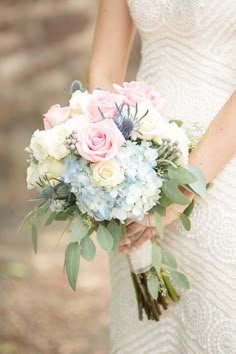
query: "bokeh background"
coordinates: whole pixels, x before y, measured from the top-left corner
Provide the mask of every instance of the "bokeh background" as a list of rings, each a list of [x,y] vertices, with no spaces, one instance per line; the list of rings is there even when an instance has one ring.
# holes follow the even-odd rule
[[[110,298],[108,258],[104,252],[99,251],[93,263],[82,262],[77,293],[71,290],[63,273],[64,250],[67,243],[67,236],[60,237],[63,228],[63,224],[41,230],[39,241],[39,253],[35,256],[32,250],[30,233],[24,232],[19,233],[17,229],[22,218],[33,205],[26,200],[33,196],[26,189],[25,183],[26,167],[26,156],[24,149],[29,143],[32,132],[38,128],[43,128],[42,116],[53,103],[68,104],[68,94],[63,90],[69,88],[72,81],[77,78],[86,83],[87,72],[98,5],[98,0],[1,0],[0,7],[0,172],[0,354],[108,354],[109,302]],[[137,38],[132,52],[127,79],[134,79],[139,61],[139,39]]]

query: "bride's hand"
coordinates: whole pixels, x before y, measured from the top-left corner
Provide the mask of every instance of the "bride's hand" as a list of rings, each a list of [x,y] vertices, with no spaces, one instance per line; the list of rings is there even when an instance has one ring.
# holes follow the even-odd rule
[[[119,251],[128,254],[133,251],[142,246],[144,242],[153,237],[157,235],[157,231],[155,225],[154,218],[152,215],[148,215],[139,223],[129,219],[127,222],[127,239],[125,243],[120,241]],[[178,213],[182,213],[187,206],[182,206],[178,205],[176,208],[176,204],[174,209],[173,206],[166,208],[166,215],[162,219],[163,226],[165,227],[169,225],[173,222],[178,219]],[[132,243],[132,237],[140,232],[140,236]]]

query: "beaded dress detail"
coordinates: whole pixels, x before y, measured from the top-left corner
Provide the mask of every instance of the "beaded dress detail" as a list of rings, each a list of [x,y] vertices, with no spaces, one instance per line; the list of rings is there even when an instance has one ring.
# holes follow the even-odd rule
[[[173,253],[178,261],[179,269],[187,274],[191,284],[191,290],[183,293],[180,301],[177,305],[171,304],[158,323],[150,321],[139,322],[134,291],[129,272],[129,267],[125,254],[115,254],[110,257],[111,280],[112,285],[111,322],[111,354],[157,354],[161,353],[176,354],[236,354],[236,158],[233,158],[213,181],[213,188],[208,191],[205,199],[196,198],[196,206],[191,216],[192,228],[191,232],[186,232],[178,221],[167,228],[162,245]],[[142,45],[142,57],[137,79],[152,85],[167,99],[163,114],[173,119],[182,119],[187,127],[197,122],[205,129],[236,88],[236,0],[128,0],[129,9],[134,22],[141,35]]]

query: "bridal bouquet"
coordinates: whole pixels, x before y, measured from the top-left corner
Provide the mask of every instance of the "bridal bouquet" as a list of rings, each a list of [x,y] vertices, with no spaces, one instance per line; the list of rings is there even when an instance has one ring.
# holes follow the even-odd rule
[[[29,189],[36,189],[40,195],[40,204],[25,217],[21,227],[31,227],[34,251],[37,252],[37,224],[49,212],[45,225],[49,225],[54,221],[67,220],[68,244],[65,253],[65,268],[70,286],[75,290],[77,281],[81,256],[90,262],[95,256],[96,248],[91,236],[95,230],[98,244],[107,252],[118,252],[120,240],[126,241],[126,219],[141,221],[149,214],[153,217],[159,239],[148,241],[139,249],[130,255],[131,274],[136,292],[139,309],[139,316],[142,320],[144,310],[149,319],[158,320],[161,313],[161,307],[166,308],[170,300],[179,301],[179,296],[174,288],[189,288],[187,276],[177,271],[177,264],[173,255],[162,249],[159,242],[163,235],[162,217],[170,204],[175,203],[186,205],[190,204],[180,218],[185,228],[189,230],[191,225],[188,216],[193,206],[180,190],[181,186],[200,195],[205,194],[205,181],[200,171],[195,167],[188,164],[188,159],[191,143],[185,132],[180,126],[181,121],[171,121],[160,114],[162,101],[157,91],[141,82],[125,83],[121,86],[114,84],[114,94],[98,89],[90,93],[83,89],[77,80],[72,85],[72,95],[68,107],[52,106],[44,116],[44,130],[35,131],[26,150],[29,155],[29,166],[27,170],[27,183]]]

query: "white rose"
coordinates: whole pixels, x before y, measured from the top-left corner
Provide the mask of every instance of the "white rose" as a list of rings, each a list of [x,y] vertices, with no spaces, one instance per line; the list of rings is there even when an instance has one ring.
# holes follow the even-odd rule
[[[27,187],[29,190],[34,188],[37,187],[37,182],[39,182],[40,177],[39,173],[38,164],[31,164],[27,169],[27,177],[26,179],[27,183]]]
[[[79,90],[78,90],[73,93],[71,98],[69,102],[70,107],[73,112],[80,113],[86,113],[87,111],[87,106],[91,95],[87,92],[89,91],[82,92]]]
[[[124,173],[121,169],[119,164],[116,160],[112,159],[113,160],[104,161],[96,163],[91,165],[93,172],[93,177],[97,184],[105,187],[110,188],[114,187],[119,184],[123,182],[124,178]]]
[[[43,161],[43,162],[36,164],[32,164],[28,167],[27,172],[27,185],[28,189],[32,189],[33,188],[38,187],[37,181],[39,183],[41,178],[43,180],[46,175],[49,181],[52,180],[54,185],[58,183],[59,182],[54,179],[60,177],[64,171],[65,167],[64,163],[53,158],[48,158]]]
[[[49,130],[50,134],[48,138],[48,154],[52,157],[58,160],[60,160],[67,156],[70,153],[66,146],[66,137],[68,134],[68,132],[64,124],[62,124],[56,126]]]
[[[48,137],[48,132],[44,130],[40,131],[41,130],[36,130],[33,135],[31,139],[31,144],[30,142],[29,150],[27,147],[27,152],[32,151],[33,155],[37,161],[42,161],[48,157],[48,143],[47,145]]]
[[[148,111],[147,115],[142,119],[140,123],[140,127],[137,129],[141,134],[134,132],[132,136],[133,140],[139,138],[145,140],[156,140],[166,126],[167,122],[168,122],[166,118],[162,117],[153,107],[150,103],[145,102],[141,102],[143,103],[138,104],[138,117],[141,117]]]
[[[84,127],[88,125],[89,125],[90,121],[89,117],[83,114],[79,114],[81,115],[76,115],[72,118],[68,120],[63,124],[67,131],[68,132],[67,135],[71,134],[72,131],[75,130],[78,132]]]
[[[161,144],[163,139],[170,139],[174,144],[174,142],[178,142],[178,149],[180,150],[181,154],[180,159],[179,157],[178,163],[181,165],[188,165],[189,147],[190,141],[185,133],[185,131],[175,123],[173,122],[174,123],[169,123],[164,130],[163,130],[161,135],[156,140],[157,143]]]

